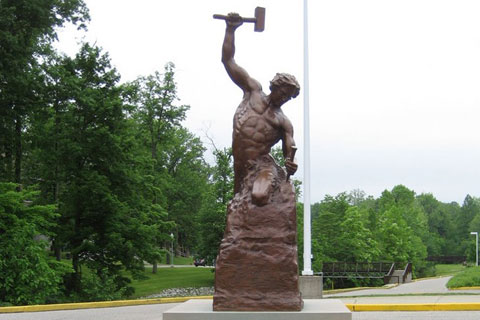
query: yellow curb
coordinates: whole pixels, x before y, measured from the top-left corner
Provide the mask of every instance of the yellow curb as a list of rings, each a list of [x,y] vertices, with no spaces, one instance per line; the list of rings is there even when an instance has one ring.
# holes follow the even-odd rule
[[[20,306],[8,307],[0,307],[0,313],[40,312],[44,311],[67,310],[101,308],[128,306],[184,302],[191,299],[212,299],[212,296],[197,296],[195,297],[183,297],[127,300],[76,303],[41,305]],[[480,311],[480,303],[427,303],[425,304],[345,304],[348,309],[355,312],[382,311]]]
[[[62,304],[36,305],[4,307],[0,307],[0,313],[38,312],[41,311],[69,310],[80,309],[102,308],[113,307],[130,306],[141,305],[184,302],[191,299],[212,299],[212,296],[197,296],[193,297],[183,297],[161,298],[148,299],[130,300],[105,301],[99,302],[70,303]]]
[[[453,288],[449,288],[449,290],[480,290],[480,286],[473,286],[471,287],[461,287]]]
[[[346,304],[347,308],[352,311],[356,312],[367,311],[480,311],[480,303],[427,303],[423,304]]]

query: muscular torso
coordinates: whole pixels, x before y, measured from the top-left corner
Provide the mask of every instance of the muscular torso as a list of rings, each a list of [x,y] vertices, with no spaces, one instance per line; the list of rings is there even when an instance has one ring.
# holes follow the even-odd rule
[[[272,146],[278,142],[282,138],[283,132],[281,124],[283,117],[282,111],[278,108],[268,108],[266,96],[262,91],[256,91],[246,94],[238,107],[234,116],[233,127],[233,154],[236,163],[241,162],[245,165],[248,160],[255,160],[260,156],[268,154]]]

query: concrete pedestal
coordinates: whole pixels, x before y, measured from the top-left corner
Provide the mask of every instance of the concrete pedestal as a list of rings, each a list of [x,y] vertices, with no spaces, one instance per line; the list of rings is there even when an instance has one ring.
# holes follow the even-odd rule
[[[275,311],[262,312],[258,311],[213,311],[213,305],[212,300],[190,300],[163,313],[164,320],[259,320],[352,320],[352,315],[348,308],[338,299],[305,299],[302,311],[285,312]]]
[[[303,299],[321,299],[323,296],[323,276],[299,276],[299,286],[301,294]]]

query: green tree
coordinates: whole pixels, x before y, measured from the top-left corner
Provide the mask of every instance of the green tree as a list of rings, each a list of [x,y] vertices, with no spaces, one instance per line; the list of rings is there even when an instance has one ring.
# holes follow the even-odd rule
[[[429,235],[427,227],[427,221],[423,209],[415,200],[415,193],[404,186],[398,185],[393,188],[391,192],[386,190],[382,194],[378,201],[378,206],[379,210],[377,216],[376,240],[380,245],[380,257],[395,262],[412,262],[416,272],[421,273],[426,267],[427,248],[424,244]]]
[[[166,150],[168,156],[166,164],[169,180],[168,186],[166,190],[169,218],[176,223],[175,231],[176,235],[175,238],[178,248],[190,256],[190,249],[195,247],[198,240],[196,218],[201,208],[207,185],[208,174],[203,156],[205,149],[200,139],[184,128],[180,128],[175,130],[172,138]]]
[[[145,199],[150,199],[151,204],[166,213],[169,223],[159,228],[156,246],[161,247],[169,247],[170,240],[169,233],[175,233],[175,242],[185,249],[190,247],[195,241],[195,230],[192,226],[193,214],[199,210],[201,196],[203,192],[202,185],[206,179],[202,170],[204,166],[203,159],[203,147],[199,139],[194,136],[181,126],[181,122],[186,118],[186,113],[190,106],[177,105],[178,100],[174,64],[170,62],[165,65],[164,73],[157,72],[146,77],[140,77],[133,82],[128,84],[128,101],[132,107],[132,114],[137,124],[137,137],[145,147],[144,157],[148,151],[150,166],[144,168],[143,175],[148,176],[150,187],[147,191],[151,194],[144,194]],[[156,272],[157,261],[153,259],[153,272]]]
[[[442,203],[436,199],[432,194],[420,194],[416,199],[423,208],[428,219],[429,236],[425,241],[429,256],[446,256],[453,255],[451,243],[453,241],[455,234],[455,227],[454,223],[456,214],[451,210],[452,206],[447,204]]]
[[[357,207],[353,206],[346,210],[344,220],[340,223],[339,230],[340,235],[339,240],[336,246],[338,251],[336,255],[337,260],[341,261],[358,262],[366,262],[377,261],[380,255],[380,251],[373,235],[367,227],[368,221],[368,212]]]
[[[84,22],[89,19],[87,8],[82,0],[2,0],[0,8],[0,61],[0,180],[22,182],[22,163],[25,150],[23,134],[32,111],[38,104],[38,93],[43,81],[39,78],[38,61],[40,56],[50,51],[50,45],[56,38],[57,29],[69,21],[82,27]]]
[[[457,241],[458,250],[462,255],[467,254],[467,255],[471,261],[474,255],[474,251],[471,240],[470,231],[478,231],[470,229],[477,227],[478,218],[477,218],[480,214],[480,199],[469,195],[467,195],[464,200],[459,212],[457,219],[457,228],[456,232],[455,237]]]
[[[120,272],[123,267],[133,272],[143,269],[143,260],[148,256],[152,256],[157,249],[148,245],[152,242],[154,224],[149,224],[149,214],[155,213],[160,221],[162,213],[154,208],[146,206],[141,196],[136,191],[142,188],[142,180],[135,165],[140,161],[133,156],[136,149],[131,123],[127,118],[125,107],[121,98],[122,88],[117,85],[119,76],[110,65],[109,58],[98,48],[85,44],[74,59],[63,57],[59,87],[52,81],[52,88],[61,99],[52,101],[54,106],[56,101],[62,106],[60,127],[56,127],[55,115],[50,122],[50,129],[53,133],[58,130],[55,159],[59,164],[60,177],[62,186],[58,193],[59,210],[61,214],[57,237],[65,248],[71,252],[73,273],[66,281],[68,293],[72,295],[72,299],[85,300],[104,298],[109,299],[129,294],[128,279]],[[100,291],[95,295],[89,285],[92,281],[97,283]],[[82,278],[82,266],[88,267],[92,272]]]
[[[199,243],[197,247],[197,254],[206,259],[210,262],[214,260],[217,256],[220,243],[222,239],[225,228],[226,218],[226,213],[228,202],[233,198],[233,173],[232,152],[231,148],[218,149],[214,146],[215,165],[211,170],[210,181],[198,217],[199,239]]]
[[[56,214],[54,206],[37,204],[39,192],[29,188],[18,192],[18,185],[11,183],[0,183],[0,301],[16,305],[35,304],[41,304],[57,300],[61,290],[62,276],[69,271],[68,266],[49,259],[47,254],[48,238]]]
[[[337,261],[343,257],[338,256],[337,244],[339,245],[341,234],[339,230],[341,224],[345,219],[346,212],[350,207],[347,196],[344,192],[334,197],[327,195],[320,204],[313,206],[312,215],[312,249],[314,260],[312,264],[315,271],[320,271],[321,263],[327,261]]]

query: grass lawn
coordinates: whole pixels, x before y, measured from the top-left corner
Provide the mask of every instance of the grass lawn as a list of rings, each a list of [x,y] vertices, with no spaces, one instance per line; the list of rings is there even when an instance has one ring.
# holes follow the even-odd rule
[[[152,268],[146,268],[145,275],[148,278],[139,280],[132,280],[132,285],[135,289],[135,294],[130,298],[137,298],[161,292],[162,290],[170,288],[193,287],[211,287],[214,283],[214,274],[210,268],[181,267],[183,268],[158,268],[157,274],[152,274]]]
[[[180,257],[174,257],[173,261],[175,265],[193,265],[193,257],[184,257],[178,256]],[[162,263],[165,263],[165,260],[163,260],[164,262]]]
[[[468,287],[476,286],[480,286],[480,267],[470,267],[459,273],[458,273],[451,278],[447,284],[448,289],[449,288]]]
[[[177,265],[193,265],[194,258],[193,257],[189,257],[175,256],[173,260],[174,264]],[[158,263],[159,264],[167,264],[167,259],[166,254],[162,254]]]
[[[436,276],[440,276],[453,275],[463,271],[467,268],[466,267],[460,264],[439,264],[435,265],[435,274]]]

